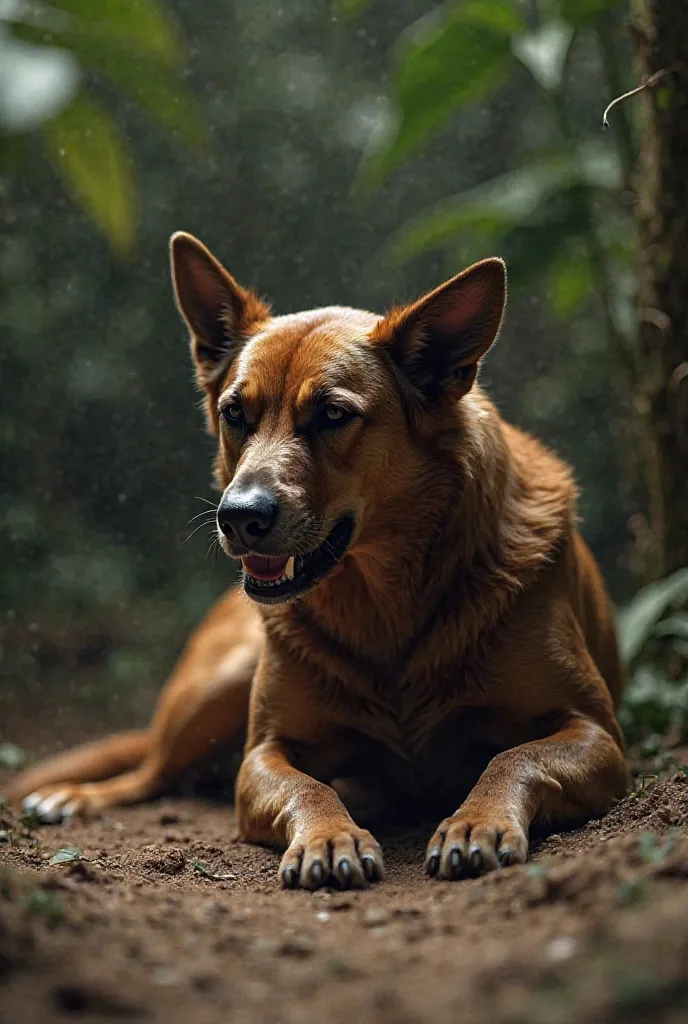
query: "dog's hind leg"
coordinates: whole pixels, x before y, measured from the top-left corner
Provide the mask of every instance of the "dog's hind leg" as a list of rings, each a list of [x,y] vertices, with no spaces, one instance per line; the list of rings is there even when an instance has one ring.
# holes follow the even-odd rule
[[[132,730],[81,745],[73,749],[60,753],[49,759],[29,768],[12,781],[7,788],[7,795],[12,802],[19,802],[29,794],[58,782],[67,781],[74,783],[101,781],[134,769],[143,761],[150,744],[150,733],[146,730]]]
[[[211,752],[214,746],[238,736],[246,723],[251,684],[262,643],[262,632],[256,628],[255,613],[236,607],[234,593],[214,610],[189,644],[172,677],[160,696],[151,726],[146,732],[123,734],[65,753],[20,775],[8,789],[8,796],[47,824],[75,813],[90,814],[115,805],[136,803],[162,792],[173,778]]]

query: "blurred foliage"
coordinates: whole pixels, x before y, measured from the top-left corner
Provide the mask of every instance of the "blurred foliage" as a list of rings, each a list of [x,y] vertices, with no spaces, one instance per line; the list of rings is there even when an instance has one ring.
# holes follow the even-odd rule
[[[620,718],[630,742],[644,741],[647,750],[652,754],[659,745],[659,738],[667,736],[676,744],[688,742],[688,567],[642,589],[618,616],[621,651],[629,676]]]
[[[463,0],[429,9],[425,0],[297,0],[285,5],[272,0],[167,0],[57,0],[53,4],[0,0],[0,380],[0,455],[6,499],[0,511],[3,609],[0,625],[1,733],[21,693],[26,707],[53,694],[63,728],[73,722],[79,700],[106,716],[145,721],[152,698],[187,632],[231,578],[230,564],[205,558],[209,526],[187,539],[208,500],[212,442],[205,439],[182,328],[174,309],[167,274],[167,238],[177,228],[198,233],[238,278],[268,296],[280,313],[339,302],[377,310],[430,288],[474,259],[498,252],[509,259],[512,282],[509,315],[499,344],[481,379],[508,418],[542,437],[575,464],[582,489],[584,531],[621,603],[630,593],[629,522],[641,522],[645,510],[633,480],[627,391],[623,384],[632,283],[632,212],[619,200],[627,186],[628,148],[620,118],[602,135],[598,118],[629,60],[625,4],[610,6],[594,0]]]
[[[118,125],[99,100],[84,95],[84,81],[89,71],[131,94],[138,105],[160,123],[189,142],[198,142],[204,134],[179,75],[183,54],[176,25],[154,0],[88,0],[1,0],[0,11],[0,137],[10,137],[42,129],[46,151],[62,178],[118,252],[127,254],[133,247],[136,219],[130,148]]]
[[[634,330],[634,237],[631,211],[619,203],[620,188],[630,181],[634,156],[624,112],[619,113],[617,141],[601,134],[602,91],[582,118],[576,102],[582,64],[601,63],[610,88],[619,77],[620,54],[608,41],[617,23],[611,19],[621,0],[531,0],[459,0],[439,8],[408,27],[397,45],[392,83],[397,115],[391,130],[368,155],[363,176],[375,180],[391,171],[462,107],[523,82],[523,69],[531,76],[529,98],[534,110],[550,129],[539,134],[525,130],[511,151],[508,171],[441,202],[400,227],[392,247],[395,258],[406,259],[432,248],[499,251],[508,264],[512,289],[529,288],[536,278],[544,282],[551,313],[565,320],[585,309],[593,297],[600,303],[609,341],[626,370],[631,358]]]

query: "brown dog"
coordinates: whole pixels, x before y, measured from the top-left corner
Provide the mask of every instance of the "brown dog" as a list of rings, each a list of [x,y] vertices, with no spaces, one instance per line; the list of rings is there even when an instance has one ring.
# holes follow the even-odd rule
[[[445,815],[427,847],[427,871],[446,880],[526,860],[530,823],[577,820],[605,812],[626,790],[628,778],[615,711],[622,681],[610,607],[595,562],[574,528],[575,489],[568,467],[535,440],[504,423],[475,383],[479,362],[497,337],[505,301],[505,268],[498,258],[476,264],[415,303],[382,317],[340,306],[274,318],[263,301],[239,286],[196,238],[178,233],[171,242],[177,303],[188,326],[199,383],[205,393],[208,424],[220,441],[215,475],[223,491],[216,518],[225,552],[243,563],[243,591],[227,594],[190,641],[147,731],[120,735],[58,757],[18,777],[11,794],[46,820],[145,799],[249,721],[245,755],[236,786],[237,819],[244,839],[286,848],[279,873],[285,886],[361,885],[384,876],[380,847],[360,824],[383,812],[397,819],[414,810]]]

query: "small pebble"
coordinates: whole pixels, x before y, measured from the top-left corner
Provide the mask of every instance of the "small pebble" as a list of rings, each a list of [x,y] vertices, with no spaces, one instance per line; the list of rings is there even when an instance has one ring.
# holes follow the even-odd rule
[[[308,938],[304,936],[294,936],[284,940],[279,948],[280,955],[298,958],[304,958],[312,956],[314,952],[314,946],[312,941]]]
[[[362,922],[365,927],[372,928],[380,927],[388,922],[389,918],[389,913],[385,910],[381,908],[369,908],[363,915]]]
[[[567,961],[574,955],[577,945],[576,940],[571,937],[562,936],[554,939],[549,942],[545,949],[545,956],[548,961],[554,963],[561,963]]]

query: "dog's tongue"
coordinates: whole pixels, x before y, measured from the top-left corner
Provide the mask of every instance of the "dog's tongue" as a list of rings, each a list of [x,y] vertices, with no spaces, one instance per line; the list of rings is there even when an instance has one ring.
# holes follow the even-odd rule
[[[246,572],[255,579],[263,581],[274,581],[278,579],[283,575],[289,561],[289,557],[274,557],[251,554],[242,557],[242,563]]]

